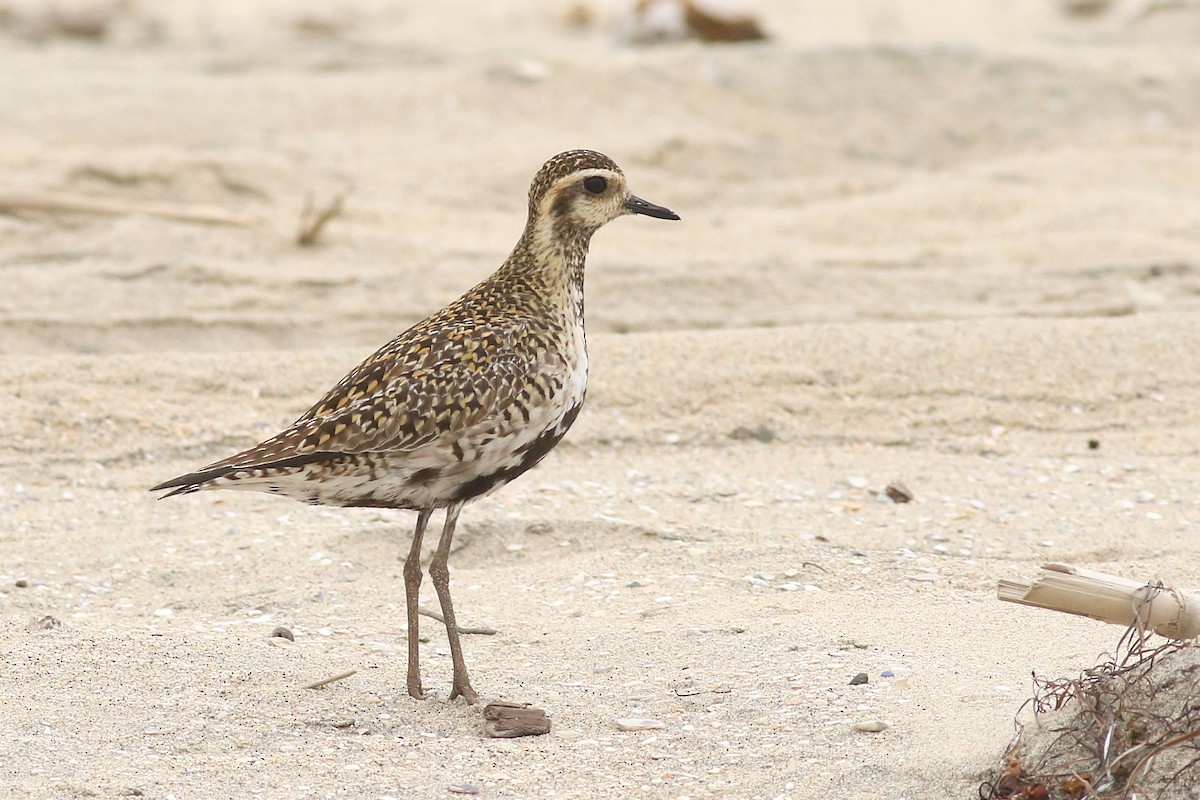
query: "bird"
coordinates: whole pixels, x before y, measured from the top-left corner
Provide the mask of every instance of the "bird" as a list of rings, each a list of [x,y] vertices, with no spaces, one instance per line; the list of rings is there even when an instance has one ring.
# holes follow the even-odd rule
[[[428,570],[440,604],[451,651],[453,675],[449,700],[478,701],[463,658],[449,584],[448,558],[458,518],[465,505],[490,494],[533,467],[555,447],[575,421],[584,402],[589,372],[584,317],[584,265],[593,234],[603,225],[627,214],[679,221],[679,214],[632,195],[623,172],[610,157],[589,149],[562,151],[545,162],[530,184],[526,224],[513,250],[498,270],[445,307],[393,338],[353,369],[292,424],[254,447],[153,486],[151,491],[172,490],[162,498],[213,489],[241,489],[267,492],[318,505],[415,510],[415,528],[403,568],[407,624],[407,693],[425,700],[420,671],[418,610],[423,536],[434,512],[445,509],[444,525]]]

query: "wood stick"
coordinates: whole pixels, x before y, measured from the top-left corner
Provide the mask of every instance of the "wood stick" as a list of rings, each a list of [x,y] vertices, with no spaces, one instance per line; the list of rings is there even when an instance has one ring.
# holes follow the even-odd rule
[[[250,226],[252,221],[216,207],[105,198],[83,195],[41,191],[3,190],[0,194],[0,214],[25,211],[56,213],[76,213],[117,216],[139,214],[201,224],[239,226]]]
[[[316,682],[305,686],[304,689],[317,689],[349,677],[356,674],[357,670],[351,670]]]
[[[1031,583],[1001,580],[998,585],[999,600],[1074,614],[1126,626],[1139,624],[1164,637],[1185,640],[1200,637],[1200,595],[1187,593],[1155,583],[1146,583],[1062,564],[1043,564],[1044,572]]]

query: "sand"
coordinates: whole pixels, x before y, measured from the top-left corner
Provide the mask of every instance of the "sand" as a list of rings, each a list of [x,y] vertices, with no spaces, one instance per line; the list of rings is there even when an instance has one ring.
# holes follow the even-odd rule
[[[1051,2],[752,3],[772,39],[752,45],[623,47],[610,32],[622,5],[553,3],[391,5],[360,3],[129,3],[98,42],[58,36],[41,3],[13,3],[0,37],[0,164],[6,191],[53,191],[126,202],[215,207],[247,221],[241,226],[193,224],[148,214],[0,213],[0,375],[7,399],[0,430],[0,795],[18,797],[437,798],[466,783],[488,798],[971,798],[1008,743],[1031,674],[1073,675],[1117,644],[1120,628],[998,603],[994,584],[1053,560],[1196,588],[1200,506],[1200,203],[1200,10],[1182,8],[1135,19],[1132,1],[1090,18],[1067,17]],[[586,145],[613,155],[641,196],[679,211],[682,223],[622,219],[597,234],[587,268],[593,374],[588,406],[569,436],[536,471],[464,512],[451,568],[461,622],[499,630],[464,642],[480,698],[535,703],[554,719],[548,737],[484,739],[479,708],[447,702],[450,667],[443,630],[425,620],[425,703],[405,695],[402,566],[411,513],[313,508],[267,496],[227,492],[156,501],[146,487],[255,442],[293,419],[361,357],[493,270],[521,230],[528,179],[553,152]],[[344,191],[345,210],[309,249],[293,242],[306,194],[318,205]],[[916,496],[908,505],[880,501],[879,492],[898,479]],[[616,718],[653,718],[661,729],[620,732]],[[355,675],[314,691],[303,686],[352,669]],[[295,643],[269,638],[286,625]]]

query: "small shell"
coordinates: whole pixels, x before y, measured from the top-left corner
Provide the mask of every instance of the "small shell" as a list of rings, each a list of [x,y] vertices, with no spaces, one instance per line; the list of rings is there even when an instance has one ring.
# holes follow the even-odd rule
[[[273,638],[279,638],[294,642],[294,636],[291,630],[282,626],[278,626],[271,632],[270,637]]]
[[[872,733],[886,731],[890,726],[885,722],[881,720],[868,720],[853,724],[854,730],[862,732],[870,732]]]
[[[613,720],[619,730],[624,731],[639,731],[646,730],[661,729],[665,727],[664,723],[658,720],[633,718],[623,718]]]

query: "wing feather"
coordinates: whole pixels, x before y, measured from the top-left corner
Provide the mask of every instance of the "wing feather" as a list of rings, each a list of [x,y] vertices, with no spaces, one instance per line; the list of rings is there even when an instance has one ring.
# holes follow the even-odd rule
[[[437,440],[513,414],[513,408],[527,402],[545,365],[526,341],[516,346],[529,332],[529,319],[494,316],[485,323],[478,318],[456,319],[453,324],[437,325],[437,317],[413,327],[378,350],[348,374],[289,427],[252,448],[155,486],[154,490],[174,488],[179,493],[197,490],[204,483],[242,471],[280,469],[352,454],[411,451]]]

